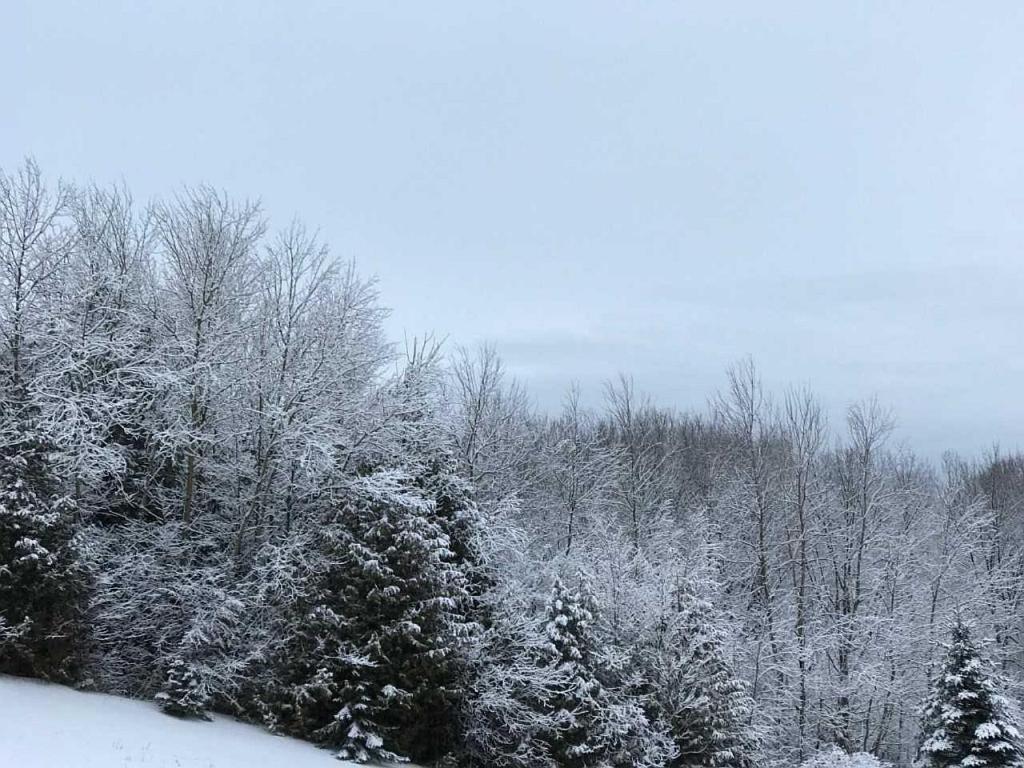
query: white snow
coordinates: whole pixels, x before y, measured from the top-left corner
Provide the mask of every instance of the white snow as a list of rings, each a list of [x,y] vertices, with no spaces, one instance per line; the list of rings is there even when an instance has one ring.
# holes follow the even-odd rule
[[[998,738],[1001,734],[1001,728],[995,724],[986,722],[977,727],[975,733],[975,737],[980,740],[986,740]]]
[[[180,720],[163,714],[151,703],[95,693],[88,693],[37,681],[0,676],[0,764],[14,768],[54,768],[62,765],[77,768],[117,768],[124,766],[148,768],[340,768],[354,764],[336,760],[331,752],[302,741],[276,736],[258,727],[245,724],[228,717],[216,716],[212,722]]]

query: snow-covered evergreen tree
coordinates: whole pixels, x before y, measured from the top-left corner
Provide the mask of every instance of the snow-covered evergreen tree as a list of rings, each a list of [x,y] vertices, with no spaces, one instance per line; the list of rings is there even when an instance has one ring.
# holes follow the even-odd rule
[[[5,425],[0,453],[0,672],[40,676],[53,679],[66,679],[74,675],[81,625],[85,578],[73,530],[74,502],[60,490],[49,459],[52,450],[25,408],[8,401],[0,413]]]
[[[319,534],[325,568],[312,584],[281,660],[284,685],[270,707],[281,728],[303,735],[313,735],[354,760],[390,759],[399,754],[422,760],[435,759],[449,751],[453,740],[460,681],[459,648],[469,629],[464,610],[467,599],[466,579],[454,565],[449,540],[436,516],[434,500],[425,498],[410,477],[400,472],[371,473],[348,484]]]
[[[565,688],[557,694],[550,703],[558,729],[548,738],[552,753],[558,763],[569,768],[581,768],[600,764],[603,757],[603,740],[599,725],[600,714],[604,705],[602,685],[597,676],[595,668],[595,651],[593,601],[587,589],[572,590],[560,578],[556,578],[547,605],[546,633],[548,641],[549,664],[563,671],[566,676]]]
[[[667,618],[663,635],[663,654],[661,663],[654,675],[655,696],[680,753],[669,765],[681,768],[749,768],[757,763],[759,744],[757,733],[751,726],[753,704],[745,684],[736,674],[726,656],[723,631],[716,621],[711,603],[680,590],[676,613]]]
[[[941,668],[933,680],[931,693],[924,705],[922,716],[922,741],[918,764],[925,768],[995,768],[1024,766],[1024,746],[1019,728],[1010,710],[1010,703],[999,691],[991,665],[972,641],[969,627],[959,619],[953,627],[951,641]]]
[[[373,673],[375,665],[371,660],[352,655],[338,659],[345,668],[340,685],[329,692],[332,700],[344,702],[330,722],[315,734],[324,743],[339,744],[337,756],[341,759],[362,763],[372,760],[384,760],[400,762],[405,759],[385,748],[379,719],[387,710],[380,705],[387,700],[387,692],[378,689]],[[325,667],[319,671],[326,685],[331,678]]]
[[[180,658],[175,658],[169,665],[164,686],[156,696],[157,702],[165,713],[180,717],[189,717],[207,719],[206,709],[209,703],[208,697],[203,689],[201,680],[187,662]]]

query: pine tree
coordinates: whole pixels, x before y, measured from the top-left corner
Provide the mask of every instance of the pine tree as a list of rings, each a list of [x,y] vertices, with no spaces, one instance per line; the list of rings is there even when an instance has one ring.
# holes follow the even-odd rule
[[[175,658],[171,662],[167,671],[164,686],[155,697],[162,711],[176,717],[209,719],[206,710],[210,699],[203,689],[199,677],[191,667],[182,658]]]
[[[755,764],[759,749],[759,739],[750,724],[753,702],[744,683],[736,675],[725,654],[723,633],[716,622],[711,604],[691,594],[680,592],[677,603],[679,609],[666,623],[664,635],[665,655],[655,675],[655,693],[680,753],[670,764],[674,768],[749,768]]]
[[[566,684],[549,705],[553,710],[558,728],[549,738],[550,751],[558,763],[568,768],[583,768],[600,764],[603,751],[603,741],[599,723],[604,701],[603,689],[595,670],[595,650],[593,601],[585,584],[582,590],[571,590],[557,577],[553,586],[547,606],[547,619],[546,632],[548,640],[549,663],[566,674]]]
[[[448,657],[438,671],[442,674],[437,689],[423,688],[419,696],[418,741],[433,744],[429,751],[435,756],[460,752],[465,748],[464,720],[473,679],[478,670],[469,660],[470,647],[478,640],[483,629],[492,622],[485,594],[494,586],[481,550],[482,515],[474,499],[471,485],[458,474],[458,464],[445,446],[435,444],[434,453],[416,478],[416,484],[431,505],[431,519],[439,528],[447,544],[445,590],[452,601],[448,607],[451,648]]]
[[[380,703],[383,699],[382,692],[375,689],[373,679],[374,663],[366,658],[350,655],[340,660],[347,668],[340,686],[331,695],[332,699],[344,702],[331,721],[316,734],[322,742],[340,745],[337,756],[341,759],[362,763],[372,760],[402,761],[401,757],[386,749],[381,735],[381,725],[377,718],[382,714]],[[327,676],[326,670],[322,669],[321,673]]]
[[[49,679],[66,680],[74,678],[78,659],[86,576],[80,561],[73,529],[74,502],[60,491],[49,460],[53,449],[40,434],[27,406],[18,407],[9,402],[4,417],[7,421],[0,457],[0,672],[44,677]]]
[[[1024,751],[1019,730],[1011,714],[1008,700],[998,693],[990,662],[981,655],[971,639],[969,627],[960,620],[953,627],[951,641],[942,667],[932,682],[931,692],[923,707],[922,726],[923,741],[919,754],[918,765],[929,768],[945,768],[953,766],[964,768],[1024,767]]]
[[[468,609],[471,614],[481,614],[481,597],[491,584],[484,570],[483,556],[480,550],[479,535],[480,528],[483,524],[480,512],[473,498],[472,485],[458,474],[457,463],[449,451],[442,447],[435,447],[427,465],[417,478],[417,483],[427,497],[433,501],[437,521],[448,538],[453,562],[466,578],[468,591],[472,602]]]
[[[379,472],[361,477],[343,492],[317,537],[324,567],[308,590],[279,662],[282,682],[270,696],[271,721],[287,731],[317,738],[351,760],[389,760],[401,755],[424,761],[436,759],[450,750],[454,737],[460,682],[459,647],[468,633],[466,577],[454,566],[449,540],[437,518],[435,502],[425,497],[414,481],[405,473]]]

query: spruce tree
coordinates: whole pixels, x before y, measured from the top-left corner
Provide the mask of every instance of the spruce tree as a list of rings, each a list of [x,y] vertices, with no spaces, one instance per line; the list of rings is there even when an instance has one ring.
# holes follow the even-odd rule
[[[923,768],[996,768],[1024,766],[1024,753],[1020,733],[1011,713],[1008,700],[999,693],[990,662],[979,653],[971,638],[968,626],[959,620],[953,627],[951,641],[942,666],[932,683],[931,692],[922,709],[922,745],[920,749],[918,763]]]
[[[595,670],[595,650],[593,600],[585,586],[580,591],[570,589],[557,577],[548,600],[546,632],[548,641],[549,663],[565,675],[565,685],[549,703],[557,727],[548,739],[552,755],[559,764],[568,768],[585,768],[601,764],[604,749],[600,723],[604,692]]]
[[[188,718],[210,719],[206,712],[210,699],[203,689],[199,677],[186,661],[179,657],[172,660],[168,666],[164,684],[156,699],[162,711],[173,716]]]
[[[317,544],[324,567],[309,587],[278,663],[282,680],[269,694],[270,721],[279,728],[318,740],[338,750],[340,756],[361,761],[394,759],[398,754],[425,762],[446,754],[453,744],[460,682],[459,647],[469,631],[465,610],[469,598],[464,575],[454,565],[449,539],[437,517],[435,500],[426,498],[413,479],[401,472],[380,472],[361,477],[341,494],[318,533]]]
[[[462,752],[465,747],[465,721],[469,692],[478,669],[470,659],[471,651],[485,627],[490,625],[491,617],[486,595],[494,587],[481,550],[482,515],[473,497],[472,486],[458,474],[458,465],[447,448],[435,447],[433,455],[417,477],[416,484],[431,505],[431,521],[437,525],[447,546],[444,581],[447,585],[444,590],[452,601],[446,608],[451,646],[444,664],[437,669],[441,674],[441,685],[434,690],[426,689],[418,698],[417,740],[431,745],[429,752],[437,756]]]
[[[662,718],[667,722],[678,749],[678,756],[669,764],[675,768],[749,768],[756,764],[760,746],[759,738],[750,724],[753,702],[743,681],[736,675],[725,653],[723,632],[716,621],[712,604],[682,590],[677,598],[677,611],[665,621],[664,656],[655,676],[655,696],[660,702]]]
[[[76,674],[86,579],[74,537],[73,518],[76,508],[72,499],[62,493],[49,460],[53,449],[41,434],[28,406],[7,403],[2,417],[6,420],[0,456],[0,672],[62,680],[73,679]]]
[[[458,474],[458,465],[451,453],[443,447],[433,449],[433,454],[418,475],[417,483],[427,498],[433,500],[436,519],[448,539],[453,563],[465,577],[470,603],[466,610],[473,618],[482,619],[483,609],[481,604],[484,593],[493,586],[485,571],[485,566],[480,548],[479,536],[483,520],[474,498],[471,484]]]
[[[401,757],[385,748],[380,719],[387,711],[380,706],[385,699],[375,682],[373,671],[375,664],[369,660],[354,655],[338,660],[347,667],[339,687],[332,694],[332,698],[343,703],[329,723],[317,732],[316,736],[323,742],[340,745],[337,756],[341,759],[362,763],[372,760],[402,761]],[[327,670],[322,668],[320,672],[327,678]]]

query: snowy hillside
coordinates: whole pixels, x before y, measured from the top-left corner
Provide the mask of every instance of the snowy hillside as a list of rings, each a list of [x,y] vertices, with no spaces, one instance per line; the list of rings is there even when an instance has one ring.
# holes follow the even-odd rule
[[[353,765],[334,760],[331,753],[301,741],[275,736],[259,728],[218,716],[211,722],[179,720],[160,713],[153,704],[94,693],[86,693],[42,682],[0,676],[0,742],[3,746],[3,765],[20,768],[53,768],[58,765],[79,768],[118,768],[122,766],[142,766],[146,768],[333,768]]]

